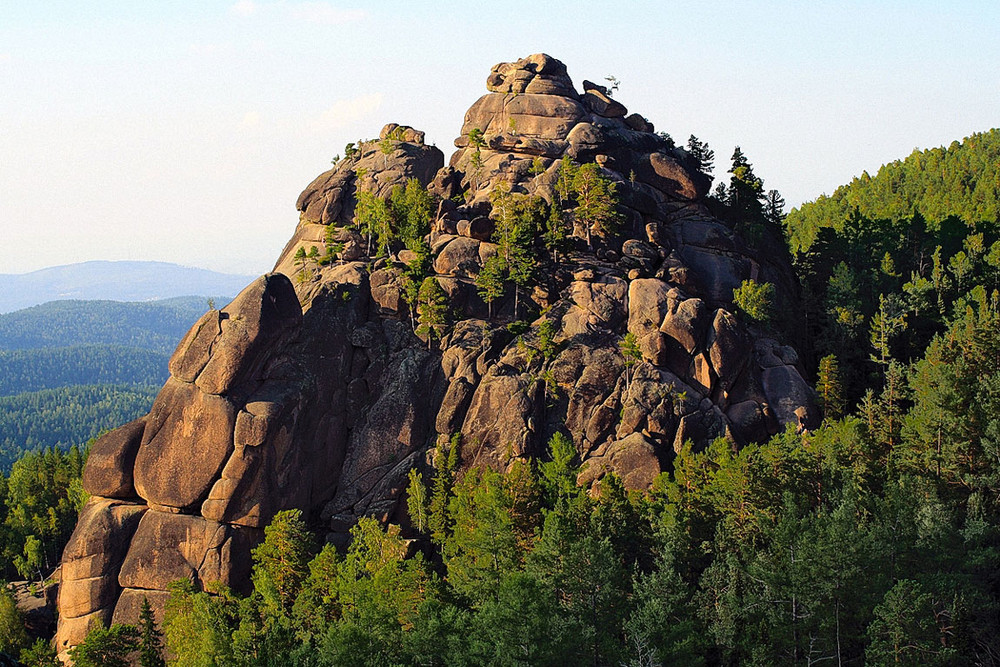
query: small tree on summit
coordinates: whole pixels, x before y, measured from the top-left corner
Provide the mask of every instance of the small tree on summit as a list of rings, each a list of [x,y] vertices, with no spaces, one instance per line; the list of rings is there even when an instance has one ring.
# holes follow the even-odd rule
[[[714,151],[710,149],[707,143],[699,140],[693,133],[688,139],[687,148],[688,154],[698,163],[698,169],[707,175],[711,176],[714,166]]]
[[[738,145],[734,151],[732,159],[731,174],[728,203],[735,216],[738,223],[752,223],[759,220],[763,217],[763,180],[756,176],[751,165]]]
[[[772,189],[767,192],[764,201],[764,216],[768,223],[778,229],[783,229],[783,223],[786,216],[785,212],[786,202],[777,190]]]

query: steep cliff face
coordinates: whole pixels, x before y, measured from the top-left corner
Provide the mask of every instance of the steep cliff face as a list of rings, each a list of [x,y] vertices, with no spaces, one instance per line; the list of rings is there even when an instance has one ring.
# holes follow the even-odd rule
[[[221,581],[238,589],[248,585],[249,551],[277,510],[301,507],[337,541],[361,514],[405,522],[400,501],[409,469],[425,466],[436,443],[461,432],[463,466],[505,467],[516,458],[543,456],[546,440],[559,429],[570,435],[585,465],[580,480],[587,484],[614,470],[630,488],[646,488],[686,439],[700,446],[721,435],[738,444],[766,438],[788,423],[808,428],[818,416],[793,349],[746,327],[732,311],[732,289],[748,278],[777,285],[780,299],[794,300],[795,278],[780,252],[755,255],[731,228],[711,215],[704,202],[711,180],[697,171],[694,161],[593,83],[577,92],[562,63],[543,54],[493,67],[485,94],[468,110],[451,164],[414,129],[393,125],[311,183],[299,198],[300,222],[271,273],[256,280],[225,308],[206,313],[180,343],[170,363],[170,377],[148,415],[103,437],[94,445],[83,482],[91,497],[64,555],[58,640],[61,650],[82,640],[90,623],[135,620],[143,596],[161,608],[170,580]],[[515,298],[511,291],[488,308],[473,282],[493,253],[490,194],[502,182],[515,193],[553,200],[564,154],[581,163],[596,162],[617,185],[624,223],[616,236],[576,226],[576,246],[557,263],[545,260],[532,292],[520,296],[519,314],[533,313],[524,333],[511,334]],[[415,336],[405,285],[405,248],[379,259],[368,258],[369,244],[352,226],[359,191],[383,197],[412,177],[437,197],[429,243],[434,276],[447,296],[453,317],[440,341]],[[633,364],[620,352],[624,335],[634,333],[642,358]],[[313,247],[333,261],[303,259]]]

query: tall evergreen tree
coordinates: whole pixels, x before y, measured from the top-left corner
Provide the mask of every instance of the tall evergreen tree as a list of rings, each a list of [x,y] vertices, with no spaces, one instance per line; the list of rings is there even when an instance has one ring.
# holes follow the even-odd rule
[[[776,229],[783,230],[783,222],[786,216],[785,210],[786,206],[786,201],[777,190],[773,189],[767,192],[764,201],[764,217],[766,221]]]
[[[139,626],[140,637],[139,656],[139,663],[141,667],[165,667],[165,662],[163,656],[162,633],[157,627],[148,598],[144,598],[140,609]]]
[[[738,146],[734,150],[732,158],[732,165],[728,173],[732,174],[728,191],[728,208],[738,227],[747,234],[751,243],[758,241],[761,235],[760,225],[764,222],[764,212],[763,201],[764,197],[763,180],[755,175],[751,164]]]
[[[843,416],[845,406],[842,383],[840,376],[839,365],[835,356],[831,354],[820,359],[816,389],[820,403],[824,412],[824,416],[829,419],[837,419]]]
[[[693,134],[688,138],[687,149],[688,153],[697,163],[698,169],[707,175],[711,176],[714,166],[714,160],[715,156],[714,151],[710,149],[707,143],[700,140]]]

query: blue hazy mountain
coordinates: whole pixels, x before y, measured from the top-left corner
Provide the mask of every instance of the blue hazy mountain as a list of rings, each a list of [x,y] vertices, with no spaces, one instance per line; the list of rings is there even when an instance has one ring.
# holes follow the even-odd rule
[[[234,296],[256,276],[229,274],[161,262],[141,261],[91,261],[82,263],[51,267],[23,274],[0,274],[0,314],[56,300],[90,300],[145,301],[192,295],[209,295]]]

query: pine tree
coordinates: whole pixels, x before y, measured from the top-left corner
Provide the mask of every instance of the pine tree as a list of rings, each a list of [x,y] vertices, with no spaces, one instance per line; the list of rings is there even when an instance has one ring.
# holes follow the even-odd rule
[[[614,233],[620,221],[620,217],[616,210],[617,198],[615,194],[615,184],[602,174],[599,166],[595,163],[587,163],[577,169],[572,182],[572,192],[577,205],[574,211],[575,218],[583,226],[587,245],[592,248],[592,233],[603,235]]]
[[[266,613],[275,616],[289,613],[303,581],[308,573],[307,564],[312,553],[313,539],[304,522],[300,510],[286,510],[277,513],[265,529],[265,541],[253,549],[252,556],[254,563],[252,578],[255,590],[263,600]]]
[[[884,368],[888,366],[891,357],[890,346],[892,339],[906,328],[906,315],[895,301],[881,293],[879,300],[879,308],[873,316],[870,331],[870,342],[874,351],[870,358]]]
[[[473,128],[468,134],[469,145],[473,148],[473,152],[470,158],[469,169],[469,173],[470,181],[474,188],[478,188],[479,184],[478,180],[483,168],[482,154],[482,150],[486,145],[482,130],[478,128]]]
[[[552,255],[552,261],[558,263],[560,251],[565,250],[567,235],[566,220],[562,211],[555,201],[549,206],[548,215],[545,221],[545,230],[543,239],[546,249],[550,251]]]
[[[506,265],[501,255],[497,254],[487,259],[475,281],[479,294],[488,305],[488,317],[492,320],[492,305],[495,300],[503,295],[506,272]]]
[[[518,245],[513,250],[508,270],[509,277],[514,284],[515,299],[514,304],[514,320],[519,319],[519,293],[530,285],[534,277],[534,271],[536,267],[536,262],[530,251],[522,246]]]
[[[435,470],[429,502],[429,510],[428,523],[431,533],[432,539],[442,548],[451,534],[452,523],[449,511],[449,507],[453,493],[456,471],[461,458],[461,434],[455,432],[446,445],[439,444],[435,450],[434,463]]]
[[[707,143],[699,140],[693,133],[689,138],[687,145],[687,150],[690,156],[696,161],[699,170],[703,172],[707,175],[711,176],[714,166],[714,151],[710,149]]]
[[[558,169],[558,175],[555,190],[557,203],[561,206],[570,201],[573,196],[574,188],[573,184],[577,171],[579,167],[573,162],[569,155],[564,154],[560,161]]]
[[[377,239],[377,246],[378,254],[385,254],[392,239],[392,231],[391,227],[392,215],[387,203],[373,192],[364,191],[357,193],[357,198],[354,223],[367,238],[367,247],[366,254],[371,255],[373,241]]]
[[[785,212],[786,202],[777,190],[772,189],[767,192],[764,201],[764,219],[776,229],[783,230],[783,222],[786,216]]]
[[[764,210],[762,202],[764,197],[763,180],[756,176],[753,172],[752,166],[738,145],[734,151],[732,158],[732,165],[729,171],[732,175],[728,192],[728,205],[736,223],[739,227],[748,233],[750,242],[759,241],[759,231],[758,227],[764,220]]]
[[[512,253],[515,243],[515,236],[517,231],[518,219],[515,202],[510,183],[506,181],[500,181],[493,189],[490,194],[490,199],[492,206],[491,216],[495,223],[494,239],[498,247],[498,251],[506,266],[510,266]]]
[[[428,530],[429,525],[428,508],[429,503],[427,489],[424,483],[422,474],[412,467],[408,475],[409,482],[407,488],[407,504],[408,514],[411,522],[418,532],[423,533]]]
[[[822,358],[819,363],[816,388],[821,407],[824,412],[824,416],[829,419],[837,419],[843,416],[845,405],[842,383],[837,358],[831,354]]]
[[[724,181],[720,181],[715,188],[712,196],[720,203],[725,206],[728,206],[730,198],[728,189]]]
[[[632,370],[633,366],[641,360],[642,356],[636,336],[631,331],[625,334],[619,349],[623,357],[626,368],[626,393],[630,387]]]
[[[144,598],[140,609],[139,626],[140,636],[139,661],[140,667],[165,667],[163,656],[162,634],[156,625],[148,598]]]
[[[433,200],[426,189],[416,178],[409,178],[404,186],[395,186],[392,190],[389,202],[391,222],[393,230],[392,236],[401,240],[409,249],[414,250],[413,246],[423,242],[423,238],[430,232]]]
[[[426,278],[421,285],[417,297],[418,326],[416,332],[418,336],[426,336],[429,350],[433,339],[442,337],[444,328],[447,322],[447,297],[436,277],[431,276]]]

